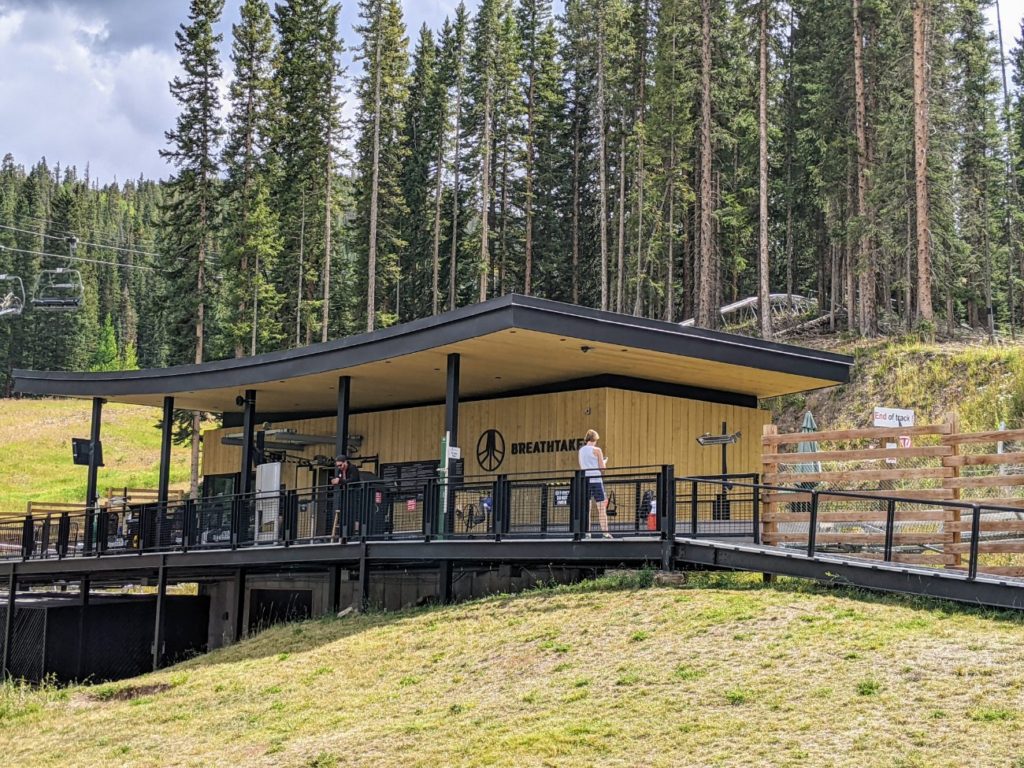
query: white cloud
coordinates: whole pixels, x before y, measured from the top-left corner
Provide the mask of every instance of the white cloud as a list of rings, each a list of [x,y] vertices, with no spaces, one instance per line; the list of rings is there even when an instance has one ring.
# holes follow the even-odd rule
[[[0,153],[11,151],[19,162],[31,164],[45,155],[50,163],[84,166],[89,163],[93,177],[104,180],[134,176],[141,172],[151,176],[166,173],[156,152],[163,140],[162,131],[172,123],[176,111],[166,87],[177,66],[173,49],[159,52],[147,44],[133,48],[111,47],[109,29],[104,20],[69,6],[53,4],[32,9],[0,10],[0,68],[6,74],[0,80],[0,104],[17,105],[0,125]]]

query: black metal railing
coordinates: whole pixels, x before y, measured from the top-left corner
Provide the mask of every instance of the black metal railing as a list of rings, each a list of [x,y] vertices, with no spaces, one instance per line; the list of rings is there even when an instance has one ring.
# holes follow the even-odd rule
[[[1008,576],[1024,575],[1024,509],[989,503],[923,499],[813,488],[763,486],[753,474],[675,478],[672,465],[608,470],[598,481],[581,471],[427,479],[418,484],[380,480],[304,489],[257,493],[7,519],[0,521],[0,558],[32,559],[90,557],[193,550],[298,545],[390,539],[451,539],[558,538],[578,540],[588,536],[637,537],[743,537],[798,551],[812,557],[828,554],[913,565],[960,569],[971,579],[986,571]],[[764,516],[766,494],[772,501],[772,515]]]
[[[144,553],[390,539],[541,537],[583,538],[589,535],[668,537],[675,530],[672,467],[646,467],[606,472],[599,481],[579,471],[428,479],[418,484],[380,480],[275,492],[260,492],[112,508],[99,508],[38,518],[29,516],[0,522],[0,557],[25,559],[91,557]],[[671,510],[672,527],[665,521]],[[603,497],[605,517],[600,516]]]
[[[679,534],[694,537],[744,537],[759,541],[760,515],[760,496],[757,474],[731,474],[727,475],[677,478],[676,483],[676,500],[678,510],[685,510],[685,516],[681,511],[677,530]]]
[[[914,498],[869,492],[773,486],[737,480],[736,478],[680,478],[680,486],[691,490],[691,514],[707,496],[717,500],[720,493],[746,493],[753,506],[750,514],[755,521],[755,543],[763,536],[766,543],[797,550],[810,557],[832,554],[854,559],[960,571],[971,581],[986,573],[1003,578],[1024,578],[1024,509],[990,502]],[[763,515],[764,495],[771,498],[777,511],[768,516]],[[700,492],[701,485],[715,489],[710,494]],[[713,500],[712,516],[722,513]],[[701,512],[697,523],[704,521],[706,513]]]

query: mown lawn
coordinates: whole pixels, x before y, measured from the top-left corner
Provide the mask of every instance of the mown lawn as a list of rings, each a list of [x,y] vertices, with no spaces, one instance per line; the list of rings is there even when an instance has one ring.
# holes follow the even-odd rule
[[[75,502],[84,501],[86,485],[86,467],[72,465],[71,437],[89,438],[92,403],[88,400],[24,399],[0,399],[0,514],[24,513],[27,501]],[[99,471],[99,486],[101,494],[110,486],[155,488],[157,484],[160,442],[159,409],[108,403],[103,411],[102,436],[105,466]],[[189,472],[189,446],[173,446],[171,480],[175,487],[187,487]]]
[[[687,587],[616,588],[610,583],[497,597],[459,606],[316,621],[277,628],[239,645],[133,681],[63,690],[6,687],[0,697],[0,752],[6,765],[37,766],[449,766],[1024,766],[1022,616],[813,588],[788,579],[766,588],[754,576],[697,576]]]

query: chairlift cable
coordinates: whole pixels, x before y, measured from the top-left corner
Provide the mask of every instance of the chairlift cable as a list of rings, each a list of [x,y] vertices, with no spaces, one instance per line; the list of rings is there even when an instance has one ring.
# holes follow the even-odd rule
[[[149,266],[106,261],[62,254],[35,251],[8,246],[0,245],[0,252],[9,251],[29,255],[61,259],[80,262],[122,268],[137,269],[141,270],[159,272],[166,272],[167,270],[159,269]]]
[[[49,231],[60,235],[73,236],[74,234],[61,225],[57,225],[53,220],[22,213],[17,215],[23,220],[20,223],[24,226],[34,226],[35,222],[45,225]],[[123,238],[110,235],[97,234],[93,236],[102,243],[106,243],[105,247],[123,242]],[[151,248],[155,247],[154,242],[150,240],[149,243],[140,243],[139,246],[143,248]],[[28,220],[33,223],[26,224],[25,220]],[[34,235],[39,233],[33,230]]]
[[[84,246],[119,251],[132,254],[162,258],[162,255],[154,252],[139,250],[122,246],[106,245],[79,240],[79,244]],[[19,228],[0,224],[0,229],[4,229],[22,233],[34,235],[53,240],[66,241],[71,237],[77,237],[73,235],[56,235],[29,230]]]

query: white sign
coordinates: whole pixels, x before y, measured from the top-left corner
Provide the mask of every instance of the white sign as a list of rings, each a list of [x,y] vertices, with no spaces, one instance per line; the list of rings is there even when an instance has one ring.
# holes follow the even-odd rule
[[[461,459],[461,448],[457,446],[448,446],[448,458],[451,460],[456,460],[456,461]]]
[[[896,408],[876,407],[873,411],[873,426],[878,427],[891,427],[914,426],[915,420],[915,412],[911,409],[902,409]]]

